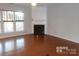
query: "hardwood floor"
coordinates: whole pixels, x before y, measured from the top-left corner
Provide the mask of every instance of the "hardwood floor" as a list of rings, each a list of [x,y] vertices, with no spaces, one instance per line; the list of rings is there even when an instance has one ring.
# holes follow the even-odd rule
[[[79,44],[77,43],[76,43],[63,39],[48,35],[25,35],[21,36],[13,37],[2,39],[0,39],[0,55],[5,56],[79,56]]]

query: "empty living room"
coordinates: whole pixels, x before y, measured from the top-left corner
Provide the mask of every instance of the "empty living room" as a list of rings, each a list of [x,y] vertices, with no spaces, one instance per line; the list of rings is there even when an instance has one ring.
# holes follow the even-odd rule
[[[0,3],[0,56],[79,56],[79,3],[38,3],[34,4],[30,3]]]

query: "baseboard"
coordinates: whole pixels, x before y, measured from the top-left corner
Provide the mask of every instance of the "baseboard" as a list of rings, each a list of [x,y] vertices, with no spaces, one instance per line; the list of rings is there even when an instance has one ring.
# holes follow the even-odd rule
[[[79,43],[79,41],[73,40],[75,39],[65,37],[55,34],[47,34],[53,36],[63,39],[64,39],[77,43]]]
[[[21,34],[17,33],[19,34],[8,35],[4,35],[0,36],[0,39],[2,39],[10,37],[18,36],[22,35],[26,35],[26,33],[21,33],[23,34],[19,33]]]
[[[54,36],[59,38],[64,39],[77,43],[79,43],[79,41],[73,40],[75,39],[65,37],[55,34],[46,34],[49,35]],[[11,35],[5,36],[1,36],[0,39],[10,37],[23,35],[26,35],[26,33],[21,33],[23,34]]]

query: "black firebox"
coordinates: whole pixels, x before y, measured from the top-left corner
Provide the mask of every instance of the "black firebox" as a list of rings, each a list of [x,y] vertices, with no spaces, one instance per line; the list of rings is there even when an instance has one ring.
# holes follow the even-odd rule
[[[44,25],[34,25],[34,35],[44,35]]]

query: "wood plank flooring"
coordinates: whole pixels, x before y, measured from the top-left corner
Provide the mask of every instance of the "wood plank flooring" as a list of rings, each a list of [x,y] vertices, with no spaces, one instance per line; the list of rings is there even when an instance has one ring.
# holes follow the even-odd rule
[[[31,34],[27,35],[13,37],[2,39],[0,39],[0,55],[3,56],[79,56],[79,44],[74,42],[73,42],[63,39],[48,35],[29,35]]]

